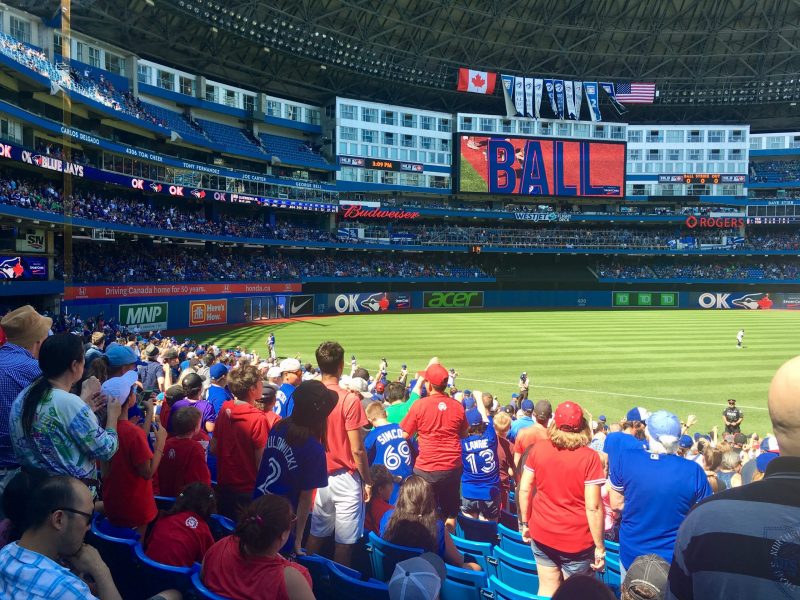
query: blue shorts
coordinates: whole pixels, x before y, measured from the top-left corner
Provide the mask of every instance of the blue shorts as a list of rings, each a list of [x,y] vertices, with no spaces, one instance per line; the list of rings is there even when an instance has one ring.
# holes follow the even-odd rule
[[[536,564],[542,566],[556,568],[560,569],[569,576],[582,574],[593,575],[591,567],[594,561],[594,545],[583,551],[572,553],[563,552],[532,540],[531,545]]]

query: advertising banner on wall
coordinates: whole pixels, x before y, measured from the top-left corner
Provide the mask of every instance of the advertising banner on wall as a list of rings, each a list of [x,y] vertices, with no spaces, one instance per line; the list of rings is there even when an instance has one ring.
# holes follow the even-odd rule
[[[411,309],[411,295],[406,293],[383,292],[375,293],[335,294],[328,294],[328,310],[339,314],[350,313],[375,313],[407,309]]]
[[[423,293],[423,308],[428,309],[455,309],[482,308],[484,305],[484,291],[433,291]]]
[[[800,293],[790,293],[778,292],[774,293],[758,292],[706,292],[702,293],[689,293],[689,307],[705,309],[724,309],[765,310],[777,309],[800,310]]]
[[[642,292],[616,291],[612,293],[612,306],[619,308],[639,307],[678,308],[679,302],[679,292]]]
[[[47,259],[42,257],[16,256],[6,256],[0,255],[0,281],[5,280],[47,280],[48,274]]]
[[[226,324],[228,319],[227,312],[227,299],[220,300],[196,300],[190,301],[189,322],[190,327]]]
[[[156,302],[154,303],[124,304],[119,305],[119,323],[122,325],[134,330],[159,330],[167,328],[168,316],[168,302]]]
[[[290,296],[288,300],[289,316],[290,317],[310,316],[314,314],[314,295],[298,295],[296,296]]]
[[[16,240],[15,249],[19,252],[44,253],[46,250],[46,239],[44,230],[38,229],[33,230],[20,231],[19,235]]]
[[[228,294],[234,295],[251,294],[266,294],[296,292],[300,292],[302,285],[297,283],[189,283],[183,284],[150,284],[107,286],[103,285],[71,286],[65,288],[65,300],[99,299],[178,296]]]

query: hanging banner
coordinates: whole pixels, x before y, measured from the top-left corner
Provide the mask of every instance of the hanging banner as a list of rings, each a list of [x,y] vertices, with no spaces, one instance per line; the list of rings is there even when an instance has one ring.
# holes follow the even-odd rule
[[[565,111],[565,103],[564,84],[564,80],[554,80],[557,109],[557,115],[559,119],[564,119]]]
[[[581,107],[582,97],[582,82],[578,81],[574,81],[574,95],[575,99],[574,103],[575,109],[575,119],[580,120]]]
[[[613,83],[605,82],[601,82],[600,85],[602,89],[606,92],[612,105],[618,113],[620,115],[624,114],[628,110],[617,100],[616,95],[615,87]]]
[[[533,78],[524,78],[525,102],[525,115],[529,117],[534,117],[533,106]]]
[[[509,75],[501,75],[502,89],[506,110],[506,116],[510,118],[516,116],[516,110],[512,98],[513,98],[514,82],[514,77]]]
[[[596,82],[584,82],[583,87],[585,90],[588,108],[589,108],[590,119],[593,121],[602,121],[602,116],[599,107],[598,86]]]
[[[575,119],[575,108],[574,99],[573,82],[568,80],[564,82],[565,87],[566,107],[566,117],[569,119]]]
[[[543,79],[536,78],[534,83],[535,97],[535,102],[534,106],[535,114],[535,118],[539,119],[540,115],[540,110],[543,92],[543,86],[544,82]]]
[[[514,102],[517,115],[522,116],[524,115],[524,78],[520,77],[514,77]]]
[[[545,86],[549,99],[551,108],[554,115],[558,114],[557,104],[556,102],[554,89],[555,87],[554,80],[547,79],[544,80]]]

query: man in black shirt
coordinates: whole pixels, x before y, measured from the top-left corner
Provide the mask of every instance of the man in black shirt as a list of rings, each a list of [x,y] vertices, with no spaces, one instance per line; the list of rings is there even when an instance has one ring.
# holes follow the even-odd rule
[[[736,407],[736,400],[732,398],[728,400],[728,407],[722,412],[725,425],[725,430],[726,434],[735,434],[740,433],[740,426],[743,419],[743,412]]]

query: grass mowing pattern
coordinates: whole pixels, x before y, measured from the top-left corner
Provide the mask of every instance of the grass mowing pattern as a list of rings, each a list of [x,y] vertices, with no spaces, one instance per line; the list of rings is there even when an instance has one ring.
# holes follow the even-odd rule
[[[412,373],[425,367],[430,357],[436,354],[444,366],[457,368],[459,375],[456,384],[459,389],[485,390],[495,394],[503,405],[508,402],[522,370],[530,375],[532,399],[549,399],[553,404],[574,399],[595,416],[605,414],[610,422],[622,417],[632,406],[671,410],[684,419],[690,412],[699,418],[695,431],[709,431],[715,424],[722,430],[722,412],[728,397],[734,397],[745,414],[742,431],[763,434],[771,431],[766,407],[769,383],[775,371],[786,360],[800,353],[798,314],[788,311],[619,310],[609,311],[429,313],[342,316],[213,332],[197,337],[221,347],[244,346],[265,356],[267,333],[275,331],[278,356],[300,356],[301,360],[315,363],[314,350],[322,340],[337,340],[345,347],[347,369],[351,353],[374,375],[382,355],[388,359],[390,378],[396,377],[401,364],[407,363]],[[736,349],[736,332],[745,328],[744,349]]]
[[[478,173],[468,160],[462,157],[460,161],[460,177],[459,190],[462,192],[469,192],[488,193],[488,183]]]

